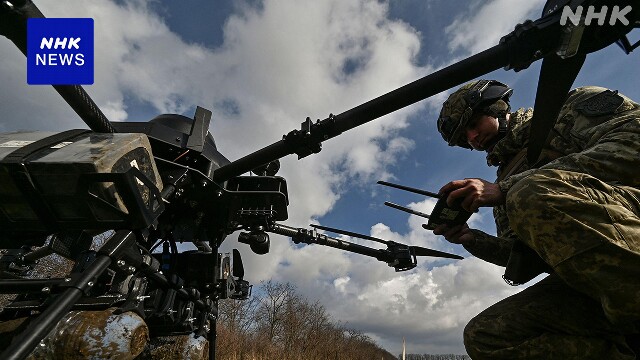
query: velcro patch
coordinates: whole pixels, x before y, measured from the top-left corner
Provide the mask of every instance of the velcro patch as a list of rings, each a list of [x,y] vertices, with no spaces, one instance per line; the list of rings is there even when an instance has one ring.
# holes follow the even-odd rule
[[[614,114],[616,111],[625,100],[619,95],[617,91],[606,90],[575,105],[575,110],[586,116],[594,117]]]

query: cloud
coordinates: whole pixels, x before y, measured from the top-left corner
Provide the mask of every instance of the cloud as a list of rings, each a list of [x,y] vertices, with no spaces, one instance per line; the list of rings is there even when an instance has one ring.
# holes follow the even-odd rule
[[[474,54],[497,44],[501,37],[511,32],[517,24],[527,19],[539,19],[545,0],[539,0],[530,1],[524,0],[492,0],[487,2],[476,2],[465,11],[461,12],[450,25],[445,28],[445,32],[450,39],[449,47],[451,51],[460,50]]]

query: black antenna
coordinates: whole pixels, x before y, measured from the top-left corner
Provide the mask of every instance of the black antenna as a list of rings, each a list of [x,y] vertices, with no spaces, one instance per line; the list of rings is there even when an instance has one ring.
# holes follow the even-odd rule
[[[403,190],[423,195],[439,199],[441,197],[440,194],[435,193],[420,189],[410,187],[402,185],[392,183],[384,181],[379,181],[376,183],[383,185]]]
[[[384,204],[388,206],[405,212],[422,217],[429,219],[430,215],[405,207],[402,206],[394,203],[388,202],[384,202]]]

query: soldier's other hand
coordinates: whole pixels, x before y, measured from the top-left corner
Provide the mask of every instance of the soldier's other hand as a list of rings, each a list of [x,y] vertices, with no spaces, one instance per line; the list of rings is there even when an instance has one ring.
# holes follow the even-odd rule
[[[506,199],[505,195],[501,190],[498,184],[492,183],[482,179],[474,178],[468,178],[468,179],[452,181],[442,187],[439,192],[440,194],[449,193],[447,200],[448,206],[453,207],[457,199],[462,199],[461,205],[466,211],[473,212],[477,211],[479,207],[492,207],[498,205],[504,204]]]
[[[475,244],[476,239],[473,233],[466,223],[465,224],[457,225],[450,227],[448,225],[444,224],[439,225],[434,228],[433,233],[437,235],[443,235],[447,241],[458,244],[467,245],[471,245]]]

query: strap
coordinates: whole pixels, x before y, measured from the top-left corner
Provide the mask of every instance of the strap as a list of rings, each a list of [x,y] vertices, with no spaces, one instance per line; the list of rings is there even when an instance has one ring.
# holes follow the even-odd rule
[[[76,129],[62,132],[39,140],[15,150],[2,159],[0,163],[7,167],[16,187],[20,190],[24,199],[28,202],[31,208],[35,213],[39,220],[50,230],[56,228],[55,217],[53,213],[45,203],[34,183],[25,165],[28,158],[42,150],[58,144],[64,141],[70,140],[84,133],[90,132],[90,130],[80,130]]]
[[[74,129],[55,134],[36,141],[32,143],[19,148],[7,155],[4,159],[0,160],[0,163],[9,164],[22,164],[30,156],[44,149],[49,148],[60,143],[71,139],[84,133],[90,132],[90,130],[82,129]]]
[[[495,182],[497,183],[511,176],[521,172],[520,170],[522,165],[526,164],[526,157],[528,150],[526,146],[512,158],[512,159],[504,168],[500,173]],[[544,149],[541,153],[537,162],[536,167],[541,166],[558,158],[564,156],[562,153],[548,149]],[[533,168],[528,166],[527,166],[527,169]]]
[[[528,149],[529,148],[525,147],[513,157],[511,161],[507,165],[500,173],[498,177],[495,182],[497,183],[514,174],[526,161],[526,157]]]
[[[540,155],[546,143],[547,138],[550,131],[556,122],[559,112],[574,81],[584,62],[586,55],[576,55],[566,59],[562,59],[555,55],[543,58],[537,90],[533,116],[531,123],[529,149],[527,155],[528,164],[533,168],[538,163]]]

